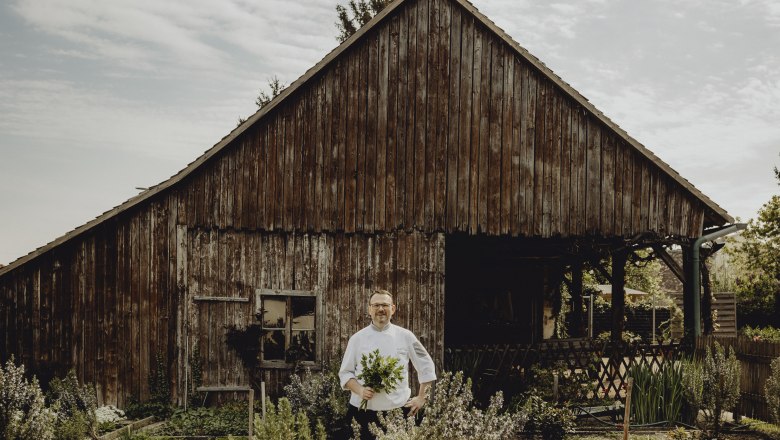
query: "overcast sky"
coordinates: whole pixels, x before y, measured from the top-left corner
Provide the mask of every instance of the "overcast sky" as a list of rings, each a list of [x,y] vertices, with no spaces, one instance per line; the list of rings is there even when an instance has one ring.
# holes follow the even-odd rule
[[[216,143],[234,127],[239,116],[247,117],[255,111],[254,99],[273,74],[289,84],[336,47],[335,0],[10,0],[0,3],[0,264],[7,264],[75,228],[138,193],[135,187],[148,187],[167,179]],[[473,4],[623,128],[731,214],[748,220],[778,189],[771,169],[780,163],[780,0],[531,1],[509,0],[474,0]]]

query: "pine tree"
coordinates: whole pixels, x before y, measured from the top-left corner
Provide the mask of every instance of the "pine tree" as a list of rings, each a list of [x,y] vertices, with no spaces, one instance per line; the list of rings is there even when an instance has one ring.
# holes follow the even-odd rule
[[[346,7],[342,5],[337,5],[336,8],[338,19],[336,25],[339,31],[338,39],[340,43],[343,42],[356,32],[360,28],[370,21],[373,17],[384,9],[390,2],[390,0],[349,0]]]

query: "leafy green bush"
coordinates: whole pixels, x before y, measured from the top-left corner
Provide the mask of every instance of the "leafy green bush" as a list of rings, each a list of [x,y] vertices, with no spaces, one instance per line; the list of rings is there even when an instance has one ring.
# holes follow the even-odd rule
[[[0,364],[0,438],[19,440],[48,440],[54,438],[54,428],[57,416],[55,412],[46,408],[44,396],[35,377],[29,382],[24,376],[24,365],[15,366],[13,356],[6,363],[4,367]]]
[[[166,419],[171,416],[173,409],[170,403],[171,393],[169,376],[167,372],[167,364],[162,354],[158,352],[155,357],[155,368],[150,374],[148,378],[148,382],[150,397],[148,401],[141,402],[135,397],[131,397],[125,412],[130,419],[141,419],[150,416],[154,416],[160,420]]]
[[[690,440],[695,437],[693,437],[693,433],[690,432],[683,427],[678,427],[666,433],[667,439],[672,440]]]
[[[217,408],[194,407],[187,410],[179,409],[175,410],[166,426],[158,434],[165,435],[190,435],[213,436],[238,435],[247,435],[248,427],[248,408],[245,402],[231,402]]]
[[[626,330],[622,332],[622,342],[628,344],[637,343],[642,341],[642,337],[634,333]],[[596,341],[603,344],[611,341],[611,331],[603,331],[596,336]]]
[[[547,401],[554,401],[554,377],[558,376],[558,390],[557,403],[584,402],[589,400],[588,396],[594,391],[593,378],[597,374],[599,359],[594,355],[589,364],[585,369],[574,371],[564,362],[559,362],[547,368],[536,366],[531,367],[528,371],[525,382],[527,387],[523,395],[535,394]]]
[[[378,440],[464,440],[468,439],[499,440],[510,438],[523,427],[526,417],[524,412],[502,412],[503,398],[501,392],[497,393],[491,398],[488,407],[484,410],[475,407],[470,380],[464,381],[462,371],[454,374],[445,372],[437,382],[431,401],[424,409],[424,415],[419,425],[415,425],[414,417],[405,418],[400,410],[391,411],[387,416],[379,415],[380,426],[370,426],[371,433],[376,435]]]
[[[289,400],[285,398],[280,398],[278,402],[278,408],[269,400],[266,406],[266,417],[264,421],[260,416],[256,414],[253,422],[254,438],[258,440],[312,440],[312,434],[308,418],[304,412],[294,414]],[[324,429],[320,423],[317,432],[318,435],[317,440],[327,440]]]
[[[707,346],[704,359],[700,361],[692,360],[684,363],[684,380],[686,391],[686,399],[696,414],[699,410],[703,411],[704,419],[701,427],[709,436],[717,438],[720,432],[722,412],[732,410],[737,404],[740,394],[740,365],[732,349],[727,356],[720,343],[715,342],[713,351]]]
[[[562,440],[569,434],[574,432],[575,422],[574,424],[575,416],[567,407],[557,407],[548,403],[538,395],[531,394],[523,406],[523,410],[528,416],[528,420],[525,426],[526,432],[533,434],[539,434],[545,440]]]
[[[741,333],[745,336],[757,341],[780,342],[780,329],[771,326],[763,327],[753,327],[747,326],[741,329]]]
[[[780,424],[780,357],[772,360],[770,377],[766,381],[764,392],[772,421],[776,424]]]
[[[342,390],[337,373],[327,369],[321,372],[313,373],[307,369],[303,375],[293,374],[290,379],[290,383],[284,387],[285,393],[291,405],[293,412],[302,412],[306,414],[311,424],[311,428],[315,429],[317,423],[321,423],[329,435],[333,435],[346,425],[345,418],[349,395]]]
[[[56,439],[61,440],[81,440],[87,435],[93,437],[97,435],[98,427],[95,411],[97,407],[97,401],[96,394],[93,388],[85,384],[79,384],[75,371],[71,369],[63,379],[55,378],[50,382],[49,398],[52,403],[52,407],[57,414]]]
[[[683,372],[681,364],[666,364],[657,371],[646,365],[642,364],[632,367],[627,374],[634,379],[631,400],[631,414],[634,418],[635,423],[644,424],[666,421],[670,422],[681,421],[683,408],[685,401],[685,388],[683,382]]]

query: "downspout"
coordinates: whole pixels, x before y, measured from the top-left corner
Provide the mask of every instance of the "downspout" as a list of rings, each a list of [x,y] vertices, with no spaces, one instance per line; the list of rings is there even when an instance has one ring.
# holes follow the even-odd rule
[[[746,229],[747,223],[736,223],[700,237],[694,241],[692,249],[692,262],[691,275],[692,291],[695,296],[693,303],[694,336],[701,336],[701,314],[700,310],[701,306],[700,267],[700,247],[706,242]]]

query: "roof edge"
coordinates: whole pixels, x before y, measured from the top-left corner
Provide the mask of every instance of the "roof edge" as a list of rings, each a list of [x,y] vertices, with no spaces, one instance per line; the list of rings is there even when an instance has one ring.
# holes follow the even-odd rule
[[[672,168],[600,111],[581,94],[567,83],[536,57],[524,48],[467,0],[450,0],[457,3],[478,19],[483,25],[496,34],[522,57],[587,110],[595,117],[636,149],[646,158],[654,163],[694,196],[700,200],[715,214],[727,223],[733,223],[734,219],[725,210],[704,194]]]
[[[47,252],[47,251],[81,235],[107,220],[163,192],[187,177],[204,163],[214,156],[265,116],[276,108],[289,96],[293,94],[332,61],[348,49],[365,34],[369,32],[387,16],[409,0],[396,0],[387,6],[370,21],[329,53],[286,88],[270,102],[256,112],[203,154],[173,176],[136,196],[109,210],[94,219],[23,256],[18,258],[0,269],[1,276]]]
[[[87,232],[107,220],[126,211],[147,200],[165,191],[184,179],[227,146],[281,104],[286,98],[294,93],[327,66],[402,5],[410,0],[397,0],[391,3],[364,26],[329,53],[286,88],[269,103],[260,109],[190,164],[167,180],[107,211],[96,218],[0,268],[0,277],[52,249]],[[523,58],[594,116],[641,153],[646,158],[658,166],[691,194],[700,200],[716,215],[723,219],[725,223],[733,223],[734,219],[728,213],[640,143],[602,113],[582,95],[558,76],[548,67],[524,48],[467,0],[449,0],[458,4],[511,47]]]

